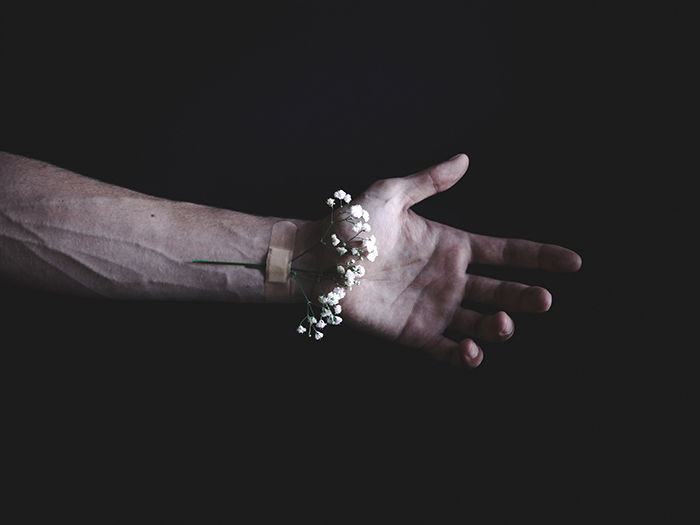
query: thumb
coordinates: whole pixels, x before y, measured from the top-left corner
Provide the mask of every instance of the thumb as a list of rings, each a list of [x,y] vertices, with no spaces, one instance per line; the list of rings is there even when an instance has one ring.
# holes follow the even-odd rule
[[[469,163],[469,159],[466,154],[461,153],[456,155],[448,160],[401,179],[404,184],[404,192],[407,208],[419,202],[440,192],[447,190],[459,181],[467,170]]]

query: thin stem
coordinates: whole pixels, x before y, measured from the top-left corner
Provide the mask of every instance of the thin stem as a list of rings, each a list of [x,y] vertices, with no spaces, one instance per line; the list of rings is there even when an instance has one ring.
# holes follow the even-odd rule
[[[263,269],[265,268],[265,264],[248,263],[234,262],[218,261],[198,260],[193,260],[192,263],[205,264],[231,265],[237,265],[246,267],[251,268],[258,268]]]
[[[290,270],[291,270],[291,272],[313,273],[315,274],[322,273],[315,270],[312,270],[300,269],[292,267]]]
[[[320,241],[303,251],[292,259],[291,262],[293,262],[301,257],[313,249],[319,244],[325,243],[325,238],[327,234],[328,234],[334,223],[335,209],[333,209],[330,218],[329,224],[325,231],[322,235]]]
[[[362,230],[361,232],[356,233],[352,238],[347,241],[346,242],[346,243],[350,243],[354,241],[362,232],[363,234]]]
[[[301,291],[305,298],[307,302],[307,309],[309,304],[311,304],[311,302],[306,293],[301,283],[298,279],[297,276],[296,271],[292,271],[291,274],[292,276],[297,282]]]

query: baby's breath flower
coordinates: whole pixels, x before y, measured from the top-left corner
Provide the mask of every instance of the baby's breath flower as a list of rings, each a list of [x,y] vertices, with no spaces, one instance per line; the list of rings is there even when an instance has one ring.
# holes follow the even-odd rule
[[[347,270],[345,273],[345,281],[348,286],[352,286],[355,282],[355,273],[351,270]]]
[[[330,292],[326,297],[326,304],[333,306],[338,303],[340,299],[337,295],[332,292]]]
[[[373,262],[378,255],[375,235],[367,237],[360,235],[365,232],[371,232],[370,215],[360,204],[351,205],[346,212],[342,206],[351,202],[351,195],[340,189],[333,193],[333,198],[328,198],[325,203],[333,209],[338,204],[343,210],[340,219],[350,222],[352,229],[356,234],[353,240],[357,239],[357,245],[351,246],[346,242],[342,241],[335,233],[328,237],[330,243],[340,256],[351,255],[346,261],[344,256],[336,265],[336,286],[330,291],[317,297],[321,306],[319,319],[311,315],[315,310],[309,303],[309,314],[307,318],[309,335],[313,335],[316,340],[320,340],[323,336],[321,330],[329,325],[337,325],[342,323],[343,319],[339,315],[343,310],[339,303],[353,287],[361,284],[360,279],[366,275],[366,268],[361,264],[357,264],[357,260]],[[307,331],[306,327],[300,325],[297,331],[302,334]],[[325,244],[324,238],[321,244]]]
[[[360,280],[366,273],[364,266],[356,263],[356,259],[373,262],[378,255],[375,236],[363,237],[360,233],[371,232],[370,213],[357,203],[346,210],[345,205],[352,201],[351,195],[340,189],[333,193],[333,197],[326,198],[325,203],[332,208],[330,225],[319,241],[320,245],[326,245],[328,239],[339,255],[343,256],[350,252],[350,256],[341,258],[336,264],[337,275],[333,276],[322,272],[310,272],[316,274],[316,282],[320,283],[323,278],[329,278],[335,282],[336,286],[324,295],[319,295],[320,313],[307,297],[307,315],[297,327],[296,332],[300,334],[308,333],[309,338],[312,334],[317,341],[323,338],[322,329],[329,325],[339,325],[343,320],[338,314],[344,311],[339,303],[354,286],[362,284]],[[356,235],[348,241],[343,241],[335,234],[326,237],[335,222],[349,222]],[[296,270],[291,275],[296,279]],[[337,204],[339,209],[337,214],[335,208]],[[265,265],[250,264],[255,267]],[[193,261],[197,262],[215,262],[213,261]],[[320,320],[314,316],[319,314]],[[304,254],[312,248],[303,251]],[[230,263],[234,264],[247,264],[245,263]]]
[[[363,213],[363,209],[361,205],[352,205],[350,209],[350,214],[355,218],[361,218]]]

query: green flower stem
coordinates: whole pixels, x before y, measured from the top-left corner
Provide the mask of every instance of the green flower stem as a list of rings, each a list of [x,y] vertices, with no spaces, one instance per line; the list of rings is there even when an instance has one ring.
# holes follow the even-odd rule
[[[291,260],[291,262],[293,262],[301,257],[316,247],[318,243],[315,244],[303,251],[298,255]]]
[[[318,243],[315,244],[303,251],[292,259],[291,262],[293,262],[301,257],[316,247],[317,245],[325,242],[325,238],[334,223],[333,219],[335,211],[333,211],[330,218],[330,222],[326,230],[322,236]]]
[[[345,242],[349,243],[353,242],[362,232],[357,232],[352,238]]]
[[[335,211],[334,210],[330,217],[330,221],[328,226],[322,236],[321,241],[323,242],[330,231],[335,221],[334,220]]]
[[[217,261],[199,260],[193,260],[192,263],[205,264],[233,265],[237,265],[246,267],[251,268],[258,268],[263,269],[265,268],[265,264],[248,263],[234,262]]]
[[[320,274],[323,272],[319,272],[314,270],[310,270],[300,269],[292,267],[291,269],[290,267],[291,272],[311,273],[316,274]]]
[[[301,282],[298,280],[297,275],[297,271],[292,271],[291,273],[292,277],[296,280],[299,285],[299,287],[306,300],[308,304],[312,304],[304,289]]]
[[[292,276],[298,284],[300,289],[306,300],[307,304],[307,314],[306,319],[311,318],[309,317],[314,317],[313,307],[311,302],[306,293],[300,281],[298,280],[296,271],[292,271],[291,274]],[[311,337],[311,324],[309,323],[308,337]]]

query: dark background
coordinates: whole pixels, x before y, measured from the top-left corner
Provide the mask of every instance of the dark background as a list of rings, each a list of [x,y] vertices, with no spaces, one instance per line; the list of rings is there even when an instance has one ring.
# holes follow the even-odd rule
[[[620,315],[613,298],[621,285],[612,255],[631,219],[613,212],[613,201],[630,176],[619,156],[618,132],[631,104],[617,82],[628,62],[626,46],[617,44],[622,17],[600,4],[550,6],[503,2],[462,2],[417,7],[365,8],[267,4],[224,12],[171,9],[145,12],[102,8],[78,12],[7,13],[2,22],[2,112],[0,148],[146,193],[263,215],[318,218],[325,196],[340,186],[354,195],[379,178],[407,175],[463,151],[472,159],[467,176],[454,188],[415,207],[427,217],[468,231],[561,244],[581,253],[584,263],[578,275],[553,275],[529,271],[483,270],[492,275],[548,287],[555,298],[551,311],[543,315],[515,314],[516,336],[505,345],[484,344],[486,358],[479,370],[454,370],[419,353],[341,327],[330,330],[321,345],[294,334],[300,307],[162,302],[108,302],[68,298],[3,285],[5,329],[14,342],[4,347],[13,425],[39,471],[75,470],[84,480],[125,477],[131,490],[168,477],[177,485],[223,473],[229,483],[245,478],[244,498],[295,485],[301,472],[318,481],[360,472],[367,485],[387,474],[410,475],[440,466],[468,480],[473,463],[484,461],[498,489],[515,488],[535,470],[541,480],[534,489],[549,492],[561,507],[586,508],[577,484],[594,475],[596,502],[621,497],[615,483],[635,455],[622,429],[638,409],[620,374],[631,352],[615,323]],[[441,475],[419,477],[429,487]]]

